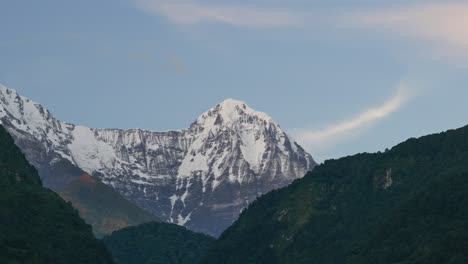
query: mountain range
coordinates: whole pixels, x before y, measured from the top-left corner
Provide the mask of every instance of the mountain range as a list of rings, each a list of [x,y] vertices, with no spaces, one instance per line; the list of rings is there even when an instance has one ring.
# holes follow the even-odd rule
[[[267,115],[253,110],[240,101],[228,100],[203,113],[187,130],[164,132],[126,130],[93,129],[59,122],[41,106],[2,86],[0,90],[0,209],[0,263],[200,263],[291,264],[312,263],[409,264],[468,263],[468,126],[419,138],[412,138],[384,152],[359,154],[325,162],[316,166],[309,154],[289,138]],[[221,234],[218,239],[191,231],[180,225],[214,235]],[[94,226],[94,234],[104,236],[103,241],[93,238],[92,229],[79,216]],[[56,193],[43,187],[40,176]],[[152,172],[169,172],[164,177]],[[190,209],[188,216],[182,214]],[[155,222],[160,220],[173,223]]]
[[[175,131],[157,132],[138,129],[123,130],[119,129],[95,129],[63,122],[57,119],[43,106],[20,95],[15,91],[0,85],[0,120],[31,163],[37,168],[45,186],[60,193],[85,173],[112,188],[129,201],[165,222],[175,223],[196,231],[217,236],[236,220],[240,212],[259,196],[272,190],[286,186],[294,180],[302,177],[316,165],[310,154],[290,138],[274,120],[266,114],[254,110],[241,101],[228,99],[199,116],[187,129]]]

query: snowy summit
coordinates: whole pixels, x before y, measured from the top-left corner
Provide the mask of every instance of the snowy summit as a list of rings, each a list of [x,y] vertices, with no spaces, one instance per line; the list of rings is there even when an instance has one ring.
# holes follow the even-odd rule
[[[38,170],[45,184],[52,189],[59,189],[74,179],[62,177],[64,164],[73,165],[94,176],[114,188],[130,201],[150,211],[161,219],[186,226],[193,230],[217,236],[236,219],[240,212],[244,208],[258,196],[271,190],[282,187],[301,177],[315,166],[315,162],[307,152],[289,137],[271,117],[264,113],[256,111],[242,101],[227,99],[204,113],[187,129],[178,131],[156,132],[134,129],[127,130],[113,129],[96,129],[68,124],[58,120],[39,104],[19,95],[13,90],[0,86],[0,119],[3,125],[11,134],[28,159]]]

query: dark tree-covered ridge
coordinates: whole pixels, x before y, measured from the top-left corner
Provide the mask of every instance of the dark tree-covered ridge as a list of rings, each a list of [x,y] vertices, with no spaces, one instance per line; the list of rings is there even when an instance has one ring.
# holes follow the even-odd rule
[[[35,168],[28,163],[24,156],[14,143],[10,135],[0,125],[0,263],[77,263],[112,263],[112,259],[102,242],[94,238],[91,227],[82,220],[75,209],[53,192],[43,187]]]
[[[198,264],[203,257],[214,242],[214,238],[208,236],[203,234],[195,233],[183,227],[172,224],[152,222],[133,227],[129,227],[115,232],[111,235],[104,238],[104,242],[111,252],[115,260],[119,264],[131,264],[135,263],[142,264]]]
[[[319,263],[373,264],[386,263],[404,264],[411,263],[468,263],[468,126],[459,129],[409,140],[383,153],[363,154],[327,161],[306,176],[287,187],[264,195],[243,212],[240,217],[220,238],[202,263],[269,263]]]

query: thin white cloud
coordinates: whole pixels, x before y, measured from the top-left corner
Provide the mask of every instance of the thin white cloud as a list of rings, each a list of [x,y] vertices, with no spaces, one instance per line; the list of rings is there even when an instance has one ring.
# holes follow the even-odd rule
[[[300,25],[301,21],[297,14],[293,14],[286,10],[280,9],[266,8],[250,5],[240,5],[214,4],[202,3],[196,0],[133,0],[137,7],[148,13],[165,16],[172,22],[181,25],[191,25],[203,23],[220,23],[240,27],[261,28],[288,27]]]
[[[395,94],[381,106],[369,109],[356,116],[356,117],[333,124],[323,129],[317,130],[303,130],[297,131],[294,135],[300,143],[312,149],[318,149],[323,150],[343,141],[355,136],[355,135],[371,125],[397,111],[407,103],[413,94],[407,89],[406,85],[402,83],[399,86]]]
[[[454,2],[447,2],[443,3],[431,3],[411,5],[404,7],[374,10],[352,17],[352,20],[359,26],[374,28],[380,31],[397,33],[404,36],[422,40],[426,43],[430,43],[438,55],[457,56],[468,56],[468,3]]]

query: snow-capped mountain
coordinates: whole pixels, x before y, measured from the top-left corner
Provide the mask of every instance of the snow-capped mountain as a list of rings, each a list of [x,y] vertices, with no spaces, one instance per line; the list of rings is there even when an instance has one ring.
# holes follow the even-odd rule
[[[188,129],[178,131],[156,132],[137,129],[126,130],[112,129],[96,129],[65,123],[56,119],[39,104],[19,95],[15,91],[0,85],[0,119],[3,125],[11,134],[30,162],[37,168],[46,186],[58,191],[84,171],[98,178],[106,184],[111,185],[126,198],[164,220],[186,226],[193,230],[217,236],[234,221],[242,210],[259,195],[284,186],[301,177],[315,166],[312,157],[286,134],[267,114],[255,111],[240,101],[229,99],[202,114]]]

